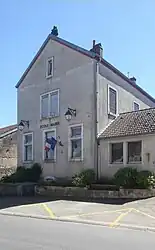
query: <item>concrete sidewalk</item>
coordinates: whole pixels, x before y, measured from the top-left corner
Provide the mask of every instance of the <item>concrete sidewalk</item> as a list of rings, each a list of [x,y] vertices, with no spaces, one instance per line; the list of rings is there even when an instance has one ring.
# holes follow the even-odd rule
[[[61,220],[87,223],[92,224],[96,224],[105,225],[109,227],[123,227],[145,229],[143,230],[149,229],[155,231],[155,198],[125,203],[116,205],[117,204],[111,204],[105,203],[107,204],[85,202],[81,202],[62,200],[50,201],[45,199],[41,200],[38,198],[20,198],[10,198],[0,199],[0,214],[7,215],[11,215],[49,219]],[[115,203],[113,202],[109,201],[109,203]]]

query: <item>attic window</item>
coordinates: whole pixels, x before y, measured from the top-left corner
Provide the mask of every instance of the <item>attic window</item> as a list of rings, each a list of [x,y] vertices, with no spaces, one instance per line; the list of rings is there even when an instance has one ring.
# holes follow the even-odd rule
[[[53,58],[54,57],[50,58],[47,60],[46,71],[46,78],[49,78],[53,76]]]
[[[136,102],[134,102],[133,105],[133,111],[137,111],[140,110],[140,105]]]

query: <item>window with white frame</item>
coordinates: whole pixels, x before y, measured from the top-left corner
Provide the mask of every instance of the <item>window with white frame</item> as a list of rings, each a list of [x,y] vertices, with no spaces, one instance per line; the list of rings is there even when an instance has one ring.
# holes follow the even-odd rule
[[[23,158],[24,162],[31,161],[33,160],[33,133],[26,133],[28,134],[24,134],[23,137]]]
[[[50,148],[49,150],[45,150],[45,146],[48,139],[52,140],[51,139],[52,137],[56,139],[56,129],[53,129],[49,130],[43,131],[43,159],[46,160],[54,160],[52,161],[56,160],[56,145],[54,149],[54,150]]]
[[[123,163],[123,143],[121,142],[119,143],[111,143],[110,147],[111,149],[111,160],[110,158],[111,163]]]
[[[136,102],[134,102],[133,105],[133,111],[137,111],[140,110],[140,105]]]
[[[72,159],[81,159],[82,161],[83,155],[83,126],[81,125],[74,125],[69,128],[70,130],[70,139],[69,137],[70,143],[70,147],[69,158]]]
[[[142,141],[131,141],[133,142],[128,142],[128,163],[141,162],[142,160]]]
[[[117,91],[111,87],[108,87],[108,113],[114,115],[118,114],[117,113]]]
[[[55,90],[53,91],[52,91],[48,93],[41,95],[41,117],[42,119],[45,118],[59,116],[59,90]]]
[[[47,60],[46,73],[46,77],[48,78],[53,76],[53,57],[52,57]]]

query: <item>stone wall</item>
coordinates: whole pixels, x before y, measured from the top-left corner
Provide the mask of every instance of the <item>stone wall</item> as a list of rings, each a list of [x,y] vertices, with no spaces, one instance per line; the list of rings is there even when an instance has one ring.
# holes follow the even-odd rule
[[[10,171],[14,171],[16,169],[17,165],[17,132],[15,132],[1,139],[0,140],[0,176],[9,172]]]
[[[3,196],[33,196],[34,194],[34,192],[35,188],[34,188],[36,184],[34,183],[0,183],[0,197]]]
[[[89,199],[93,199],[93,200],[97,199],[101,200],[105,198],[113,199],[117,198],[124,199],[140,199],[147,198],[155,196],[155,189],[150,190],[144,189],[120,189],[119,191],[99,190],[90,190],[86,188],[70,187],[66,187],[46,186],[37,186],[36,185],[35,190],[36,195],[52,197],[53,198],[57,198],[68,197],[72,198],[88,200]]]

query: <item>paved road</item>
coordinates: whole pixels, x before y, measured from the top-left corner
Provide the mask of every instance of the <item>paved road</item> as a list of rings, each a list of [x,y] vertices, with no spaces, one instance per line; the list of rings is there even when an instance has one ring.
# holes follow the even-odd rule
[[[103,249],[103,245],[106,250],[117,250],[124,249],[129,250],[133,249],[140,250],[145,250],[147,249],[154,250],[155,242],[155,237],[154,233],[140,231],[117,229],[88,225],[60,222],[44,220],[28,218],[13,217],[7,216],[0,216],[0,243],[1,249],[10,250],[50,250],[86,250]]]
[[[50,201],[44,198],[40,199],[39,197],[8,197],[4,198],[0,198],[0,214],[11,215],[17,215],[31,217],[39,217],[53,219],[58,219],[74,221],[78,221],[102,224],[106,225],[109,227],[123,227],[125,224],[125,227],[132,228],[136,226],[140,229],[144,228],[148,228],[155,231],[155,197],[149,199],[129,202],[122,204],[115,204],[112,201],[110,205],[106,202],[103,204],[86,202],[82,202],[62,200],[56,200]]]

